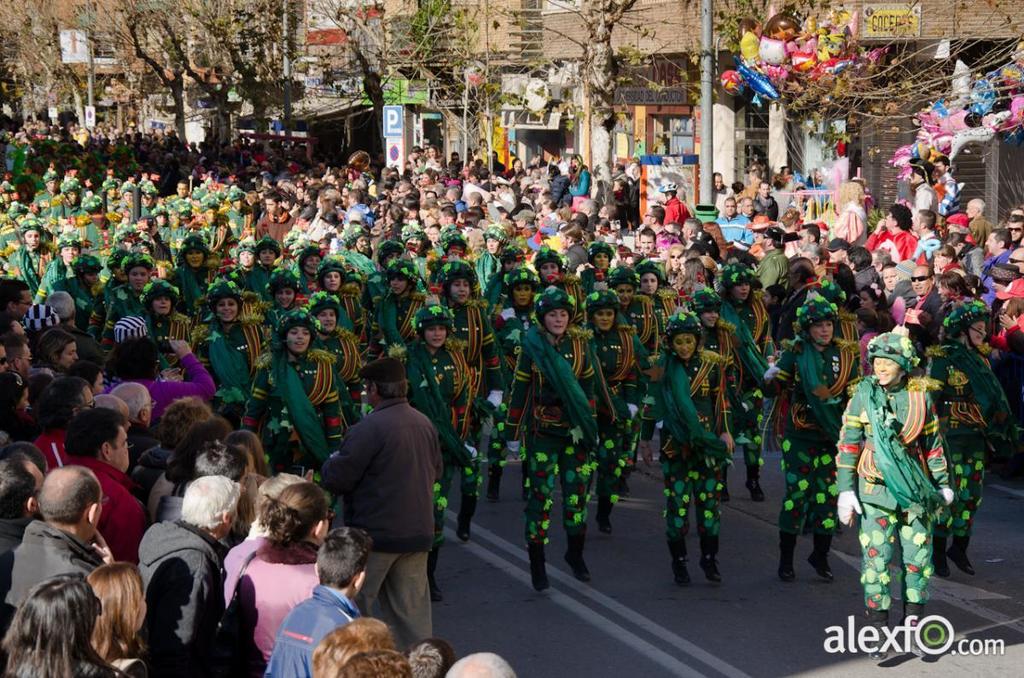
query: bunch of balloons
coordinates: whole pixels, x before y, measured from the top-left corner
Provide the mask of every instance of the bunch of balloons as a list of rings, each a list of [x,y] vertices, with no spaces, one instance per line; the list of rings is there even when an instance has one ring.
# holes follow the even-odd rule
[[[745,18],[739,22],[740,39],[739,44],[740,54],[735,55],[736,69],[722,72],[720,79],[722,87],[731,94],[738,94],[747,86],[753,91],[755,103],[759,103],[762,99],[775,100],[780,98],[782,92],[801,93],[808,83],[835,76],[850,68],[859,67],[878,61],[885,52],[884,48],[865,52],[856,42],[856,15],[842,9],[834,11],[820,22],[814,16],[802,22],[792,15],[785,13],[776,14],[763,24],[752,18]]]
[[[938,100],[913,116],[918,129],[915,142],[897,150],[889,163],[901,169],[900,178],[909,177],[912,163],[917,160],[932,161],[941,154],[952,160],[969,144],[986,143],[997,137],[1018,145],[1024,142],[1024,42],[1021,42],[1007,63],[985,74],[974,76],[963,62],[958,60],[953,73],[950,98]]]

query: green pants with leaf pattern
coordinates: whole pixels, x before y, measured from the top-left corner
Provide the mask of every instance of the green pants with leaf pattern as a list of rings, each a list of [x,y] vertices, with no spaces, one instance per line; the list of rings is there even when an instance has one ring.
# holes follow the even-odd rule
[[[925,605],[928,601],[928,582],[933,572],[932,553],[931,518],[926,516],[910,519],[907,513],[862,503],[863,514],[861,518],[859,538],[863,554],[861,579],[866,607],[870,610],[889,610],[891,605],[889,564],[893,558],[894,546],[898,536],[902,552],[902,598],[905,602]]]
[[[944,514],[944,518],[936,522],[934,535],[938,537],[960,536],[971,536],[974,518],[982,502],[983,486],[985,474],[985,448],[971,450],[971,445],[976,445],[975,441],[962,441],[967,444],[962,447],[956,444],[960,442],[954,438],[947,438],[949,449],[949,457],[952,468],[953,488],[955,495],[953,503]]]
[[[721,469],[708,467],[702,457],[684,457],[677,451],[670,457],[665,453],[671,443],[666,443],[662,449],[661,464],[665,486],[666,508],[664,513],[667,541],[676,541],[688,534],[690,502],[696,510],[695,521],[699,536],[718,536],[720,528],[720,494],[723,487]]]
[[[778,523],[780,531],[799,535],[803,530],[805,523],[809,520],[809,526],[816,534],[829,535],[834,534],[836,523],[838,489],[836,483],[835,443],[818,442],[792,437],[784,440],[782,444],[782,468],[786,488]]]
[[[556,482],[561,484],[563,508],[562,514],[564,529],[569,536],[584,533],[586,526],[589,481],[596,465],[592,463],[586,451],[573,445],[571,438],[537,433],[528,435],[523,457],[527,466],[527,500],[525,508],[525,536],[528,543],[547,543],[550,524],[550,516]]]

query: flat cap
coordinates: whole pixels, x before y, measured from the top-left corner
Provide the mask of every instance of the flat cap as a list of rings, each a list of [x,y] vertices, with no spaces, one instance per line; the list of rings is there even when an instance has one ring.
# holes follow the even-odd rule
[[[367,364],[360,370],[359,375],[362,379],[378,383],[394,383],[401,382],[406,380],[406,373],[404,365],[400,360],[389,357],[382,357]]]

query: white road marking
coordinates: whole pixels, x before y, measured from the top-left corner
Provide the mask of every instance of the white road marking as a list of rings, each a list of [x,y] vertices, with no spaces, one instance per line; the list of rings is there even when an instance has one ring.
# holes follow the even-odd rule
[[[584,584],[555,568],[549,566],[546,571],[550,579],[603,607],[627,622],[631,628],[640,629],[721,674],[733,678],[751,678],[748,674],[653,621],[630,608]],[[668,668],[664,661],[672,662],[680,669],[672,668],[674,675],[704,675],[691,667],[679,661],[607,618],[558,591],[549,588],[548,593],[553,601],[612,636],[627,643],[646,656]],[[472,528],[474,539],[480,537],[515,560],[529,563],[525,548],[514,545],[493,532],[475,523]],[[528,574],[508,561],[477,544],[468,542],[459,546],[470,548],[473,553],[531,587],[532,583]],[[601,622],[594,621],[591,616],[596,616]]]
[[[943,580],[933,576],[929,581],[931,598],[941,600],[977,616],[988,620],[999,627],[1012,629],[1024,635],[1024,617],[1010,617],[983,606],[973,601],[987,599],[1005,599],[1005,596],[967,585]],[[839,551],[832,551],[833,555],[856,570],[860,572],[861,563],[859,559]]]
[[[988,488],[994,489],[1019,497],[1024,498],[1024,491],[1019,490],[998,484],[989,484],[985,486]]]

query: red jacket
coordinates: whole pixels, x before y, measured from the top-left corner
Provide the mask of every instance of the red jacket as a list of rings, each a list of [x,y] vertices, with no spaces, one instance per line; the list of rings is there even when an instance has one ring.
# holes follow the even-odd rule
[[[33,442],[41,451],[46,459],[48,471],[64,466],[69,461],[65,452],[65,439],[66,431],[63,429],[47,429]]]
[[[132,494],[133,482],[127,475],[113,466],[95,458],[75,456],[69,456],[66,463],[87,467],[95,473],[101,485],[103,496],[102,512],[98,528],[109,546],[116,560],[138,564],[139,560],[138,548],[147,525],[145,509]]]
[[[681,225],[691,216],[689,211],[685,204],[680,201],[677,196],[673,196],[664,203],[665,215],[664,224],[675,223]]]
[[[887,230],[884,230],[880,233],[872,233],[867,240],[866,247],[869,251],[874,252],[882,244],[888,242],[892,242],[896,249],[898,254],[899,259],[894,259],[895,264],[907,260],[913,256],[918,244],[918,239],[909,231],[899,231],[894,235]]]

